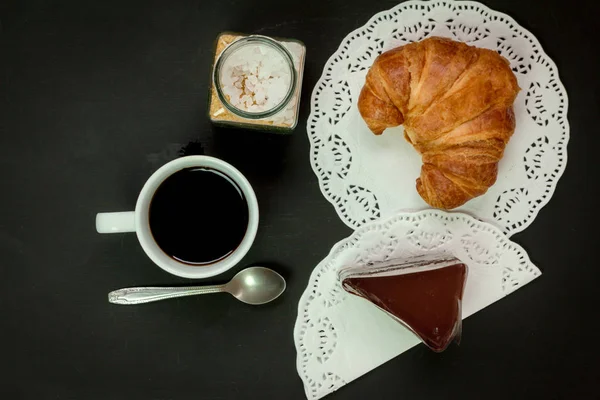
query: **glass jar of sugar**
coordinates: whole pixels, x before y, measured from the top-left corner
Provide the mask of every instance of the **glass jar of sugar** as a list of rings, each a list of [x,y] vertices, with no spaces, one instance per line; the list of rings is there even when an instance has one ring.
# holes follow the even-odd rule
[[[275,39],[264,36],[254,35],[249,36],[230,33],[224,33],[218,36],[213,70],[209,109],[209,117],[214,124],[274,131],[283,133],[292,131],[297,126],[305,55],[305,47],[301,42],[290,39]]]

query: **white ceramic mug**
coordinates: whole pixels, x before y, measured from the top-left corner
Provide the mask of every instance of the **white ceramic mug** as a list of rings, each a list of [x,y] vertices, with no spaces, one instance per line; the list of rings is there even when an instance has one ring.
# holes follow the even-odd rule
[[[188,278],[204,278],[213,276],[224,272],[236,265],[249,250],[256,236],[259,218],[259,212],[256,196],[248,180],[233,166],[221,160],[206,156],[187,156],[172,161],[159,168],[147,181],[140,192],[134,211],[124,212],[98,213],[96,217],[96,230],[100,233],[136,232],[137,236],[142,247],[151,260],[164,270],[178,276]],[[208,265],[194,266],[177,261],[163,252],[154,239],[149,226],[149,211],[150,203],[156,190],[166,178],[180,170],[193,167],[204,167],[220,171],[229,177],[237,184],[244,194],[248,208],[248,223],[246,233],[237,249],[223,259]],[[199,225],[198,229],[205,229]]]

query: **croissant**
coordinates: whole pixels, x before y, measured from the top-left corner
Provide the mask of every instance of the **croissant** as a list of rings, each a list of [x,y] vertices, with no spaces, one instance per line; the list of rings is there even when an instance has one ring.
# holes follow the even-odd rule
[[[516,78],[510,68],[508,61],[494,51],[475,47],[445,38],[433,37],[419,42],[408,44],[383,53],[375,61],[368,73],[358,101],[359,112],[370,130],[378,136],[387,128],[404,125],[405,138],[422,156],[423,163],[420,176],[416,182],[416,188],[421,197],[432,207],[447,209],[458,207],[473,198],[482,195],[496,182],[498,163],[515,128],[513,104],[519,90]]]

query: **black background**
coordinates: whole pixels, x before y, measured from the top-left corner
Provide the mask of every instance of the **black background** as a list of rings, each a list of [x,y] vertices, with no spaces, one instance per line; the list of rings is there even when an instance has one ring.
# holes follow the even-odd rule
[[[322,195],[310,166],[305,122],[309,112],[309,96],[328,59],[346,34],[365,23],[375,13],[395,6],[395,1],[338,0],[270,1],[41,1],[0,1],[1,44],[0,63],[0,272],[1,396],[8,399],[304,399],[304,391],[295,367],[296,355],[292,335],[299,300],[311,271],[335,243],[351,233]],[[514,236],[544,273],[540,279],[465,321],[463,342],[438,355],[420,345],[332,395],[330,399],[429,399],[598,398],[598,332],[591,321],[598,316],[597,203],[599,172],[597,165],[600,63],[597,2],[500,0],[486,2],[492,8],[509,14],[539,39],[545,51],[556,63],[568,93],[571,134],[568,165],[553,197],[529,229]],[[237,165],[255,187],[262,214],[255,246],[238,267],[210,282],[224,281],[245,265],[258,264],[274,267],[288,279],[289,287],[282,299],[263,307],[246,306],[225,295],[204,296],[131,307],[108,305],[106,292],[120,287],[157,284],[182,284],[187,281],[166,274],[146,257],[133,234],[99,236],[94,229],[95,212],[130,210],[146,178],[193,140],[203,145],[207,153]],[[206,117],[208,84],[214,39],[224,29],[304,40],[308,50],[300,124],[292,136],[279,136],[213,128]]]

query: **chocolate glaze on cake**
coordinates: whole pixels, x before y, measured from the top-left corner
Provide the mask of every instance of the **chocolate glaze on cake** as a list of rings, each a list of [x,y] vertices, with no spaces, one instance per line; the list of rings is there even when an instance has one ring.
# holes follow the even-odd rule
[[[408,260],[388,262],[377,265],[345,268],[339,273],[345,290],[371,302],[394,317],[411,330],[431,349],[438,352],[443,351],[455,338],[459,340],[462,325],[461,302],[467,275],[467,267],[456,258],[445,256],[437,257],[427,256]]]

